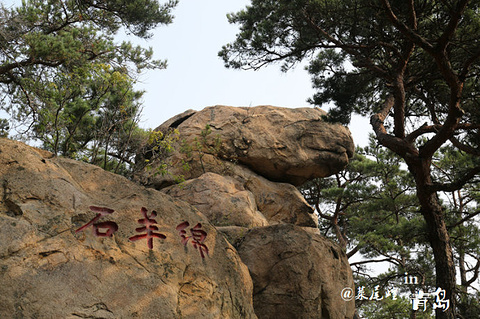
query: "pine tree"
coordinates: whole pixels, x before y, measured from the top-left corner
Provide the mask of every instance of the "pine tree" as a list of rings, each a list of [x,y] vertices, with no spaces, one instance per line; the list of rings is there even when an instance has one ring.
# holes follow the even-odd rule
[[[357,1],[339,0],[292,0],[268,1],[252,0],[251,6],[237,13],[229,15],[230,22],[240,24],[240,30],[235,41],[225,46],[219,54],[228,67],[257,69],[267,64],[282,62],[283,69],[287,70],[304,59],[311,61],[308,68],[318,92],[310,101],[316,104],[332,102],[337,106],[330,111],[329,120],[348,123],[353,112],[370,116],[372,128],[378,142],[398,155],[406,164],[415,183],[416,195],[426,227],[426,232],[435,260],[436,286],[445,289],[451,306],[447,311],[436,310],[437,318],[455,319],[457,307],[455,264],[450,231],[447,227],[448,213],[441,203],[439,192],[458,191],[467,185],[477,183],[480,170],[480,152],[479,148],[480,110],[478,103],[480,60],[480,2],[472,0],[440,1],[361,0]],[[472,165],[468,170],[460,171],[450,180],[438,180],[434,171],[434,156],[444,146],[454,147],[470,158]]]
[[[29,0],[14,8],[0,7],[0,88],[4,102],[1,107],[11,115],[10,120],[17,132],[15,138],[31,141],[40,141],[43,147],[55,154],[84,160],[118,172],[123,171],[132,161],[141,138],[147,134],[138,128],[142,93],[133,88],[140,73],[145,70],[166,68],[166,62],[152,59],[153,51],[127,42],[118,43],[113,39],[121,27],[141,38],[148,38],[152,29],[160,24],[172,23],[171,11],[178,1],[169,1],[162,5],[153,0],[119,1],[72,0],[64,1],[42,0]]]

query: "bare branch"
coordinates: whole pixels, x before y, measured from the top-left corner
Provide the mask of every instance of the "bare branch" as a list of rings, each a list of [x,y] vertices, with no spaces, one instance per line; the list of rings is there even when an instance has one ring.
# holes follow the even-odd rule
[[[333,221],[334,217],[335,216],[331,216],[323,214],[319,207],[318,203],[319,202],[315,203],[315,207],[317,212],[318,212],[319,216],[330,221]]]
[[[410,15],[410,19],[409,23],[410,23],[412,30],[417,30],[417,20],[415,6],[414,0],[410,0],[409,3]]]
[[[456,83],[459,85],[455,88],[451,87],[452,91],[450,95],[449,109],[447,117],[440,129],[434,137],[427,142],[425,144],[420,150],[420,156],[424,158],[428,158],[432,157],[435,152],[447,141],[452,138],[458,126],[460,119],[464,114],[464,111],[460,107],[460,105],[462,86],[460,83]]]
[[[476,258],[477,260],[476,265],[471,269],[468,271],[473,271],[474,273],[472,277],[466,282],[466,285],[469,286],[474,283],[477,279],[479,275],[480,263],[480,258]]]
[[[442,125],[427,125],[427,123],[424,123],[421,127],[412,132],[406,136],[405,140],[408,142],[412,143],[420,136],[424,134],[430,133],[434,133],[438,132],[438,131],[441,126]]]
[[[32,58],[30,58],[19,62],[11,63],[4,65],[3,64],[0,68],[0,74],[5,74],[11,71],[11,70],[25,66],[34,65],[41,65],[53,67],[56,67],[60,65],[66,61],[61,60],[53,61],[35,60]]]
[[[451,229],[456,227],[471,219],[480,214],[480,210],[479,210],[475,212],[467,215],[467,216],[463,218],[459,221],[452,225],[447,226],[448,229]]]
[[[389,95],[386,99],[385,106],[379,113],[372,115],[370,122],[379,142],[391,150],[403,157],[407,154],[418,155],[418,152],[411,143],[409,143],[405,140],[388,134],[384,126],[384,121],[390,111],[394,105],[394,100],[393,96]]]
[[[133,162],[129,159],[119,154],[111,152],[108,152],[107,155],[114,157],[118,159],[123,162],[125,162],[131,165],[134,165],[134,162]]]
[[[433,52],[435,47],[424,38],[415,32],[415,30],[409,27],[398,19],[393,10],[389,1],[387,0],[381,0],[384,5],[387,15],[396,28],[401,32],[408,38],[413,42],[421,47],[428,52]]]
[[[346,253],[347,257],[348,258],[349,258],[356,254],[360,249],[360,245],[358,245],[355,247],[350,251]]]
[[[367,260],[356,262],[350,263],[350,266],[354,266],[363,264],[372,263],[389,262],[394,263],[398,262],[398,260],[394,258],[383,258],[385,259],[373,260]]]
[[[414,131],[407,135],[405,139],[407,142],[412,143],[420,136],[424,134],[431,133],[438,133],[443,126],[439,124],[429,125],[425,122],[423,125]],[[457,138],[453,137],[449,139],[452,143],[452,144],[461,150],[473,155],[480,155],[480,151],[459,142]],[[460,130],[473,130],[480,129],[480,125],[476,124],[468,123],[462,123],[458,124],[456,128]]]
[[[480,150],[477,149],[465,144],[461,143],[456,137],[451,137],[450,140],[454,146],[458,148],[460,150],[466,153],[477,156],[480,156]]]
[[[457,190],[461,188],[466,184],[474,177],[478,174],[480,173],[480,165],[473,168],[466,174],[462,177],[456,181],[448,184],[435,183],[426,186],[430,192],[444,191],[445,192],[452,192]]]
[[[453,36],[455,32],[462,17],[464,11],[469,1],[470,0],[462,0],[458,2],[457,6],[454,11],[449,14],[451,18],[443,34],[438,40],[438,49],[442,51],[445,50],[449,42]]]
[[[459,77],[462,81],[465,81],[471,66],[476,60],[480,58],[480,48],[479,48],[476,53],[472,55],[469,59],[467,59],[463,65],[463,67]]]

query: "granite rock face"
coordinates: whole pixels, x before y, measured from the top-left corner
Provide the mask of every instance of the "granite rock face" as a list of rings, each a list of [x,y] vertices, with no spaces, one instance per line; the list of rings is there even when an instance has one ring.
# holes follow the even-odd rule
[[[355,304],[354,299],[347,302],[341,298],[341,293],[344,288],[354,288],[353,278],[346,256],[339,247],[320,235],[308,233],[298,226],[286,224],[280,224],[271,226],[252,229],[245,235],[238,248],[239,254],[248,267],[254,283],[254,307],[258,318],[286,319],[295,318],[333,318],[338,319],[353,318],[355,310]]]
[[[197,178],[188,180],[179,185],[174,185],[161,190],[174,198],[182,199],[193,205],[206,216],[213,225],[218,226],[236,226],[249,228],[268,225],[268,222],[264,215],[258,211],[254,195],[243,187],[242,183],[231,177],[226,177],[213,173],[206,173]]]
[[[353,153],[353,142],[347,129],[321,121],[323,111],[309,108],[290,109],[267,106],[244,108],[216,106],[199,111],[189,111],[171,118],[157,129],[166,136],[175,130],[173,151],[161,152],[153,144],[150,152],[138,155],[139,163],[148,163],[149,170],[140,165],[135,183],[94,166],[62,158],[54,158],[50,153],[5,139],[0,140],[0,318],[258,318],[296,318],[353,319],[354,301],[341,301],[341,290],[346,287],[354,288],[351,270],[346,257],[339,247],[319,234],[316,215],[295,186],[313,178],[334,174],[344,167]],[[177,186],[174,182],[181,174],[185,181]]]
[[[122,177],[104,171],[98,167],[66,159],[52,157],[49,153],[6,139],[0,140],[0,318],[229,318],[256,318],[252,305],[252,282],[247,269],[233,246],[212,226],[204,215],[187,203],[173,198],[161,192],[139,186]]]
[[[164,135],[177,134],[172,152],[155,152],[156,145],[151,145],[152,151],[139,156],[140,163],[145,159],[149,169],[141,169],[136,177],[137,181],[147,186],[158,189],[178,199],[183,199],[206,215],[211,222],[238,250],[252,277],[254,288],[253,296],[255,313],[260,318],[289,318],[349,319],[354,317],[354,300],[346,301],[341,299],[342,290],[347,287],[354,289],[352,273],[345,253],[335,244],[320,235],[317,218],[313,210],[295,186],[317,177],[324,177],[338,172],[346,166],[353,153],[354,145],[348,129],[341,126],[325,123],[322,119],[323,111],[311,108],[289,109],[270,106],[243,107],[213,106],[197,112],[190,110],[176,116],[159,126],[156,130]],[[175,186],[175,179],[180,175],[187,181]]]
[[[290,184],[273,182],[243,167],[229,163],[231,166],[229,176],[224,176],[214,173],[208,172],[197,178],[190,179],[183,183],[163,188],[162,191],[176,198],[182,199],[188,202],[204,213],[215,226],[237,226],[250,228],[280,223],[290,223],[300,226],[317,228],[317,221],[312,208],[306,201],[297,188]]]
[[[212,183],[203,182],[210,173],[232,178],[236,180],[234,189],[241,189],[243,195],[242,204],[238,202],[235,216],[239,218],[258,218],[257,209],[270,224],[289,223],[300,226],[316,228],[318,224],[312,208],[294,186],[317,177],[323,177],[336,173],[345,167],[353,154],[354,144],[348,129],[340,125],[327,123],[322,120],[325,111],[314,108],[299,108],[295,109],[269,106],[245,107],[215,106],[198,111],[189,110],[172,118],[159,126],[156,130],[166,135],[174,131],[178,134],[173,146],[173,152],[162,152],[156,157],[154,151],[139,155],[139,162],[148,161],[148,169],[139,169],[135,180],[146,186],[161,189],[175,197],[182,197],[209,216],[215,215],[213,223],[218,226],[238,226],[243,227],[258,226],[258,220],[249,226],[245,221],[219,222],[219,218],[229,219],[232,203],[230,197],[225,200],[230,201],[227,209],[218,214],[218,208],[211,210],[215,201],[226,202],[215,195],[210,200],[199,194],[194,194],[200,186],[203,192],[218,192],[218,182]],[[188,181],[181,186],[175,185],[175,179],[180,176]],[[158,173],[163,167],[168,167],[168,173]],[[251,193],[255,199],[254,204],[246,193]]]
[[[190,110],[171,119],[160,126],[156,130],[165,132],[174,128],[180,131],[182,142],[187,145],[204,144],[203,153],[214,155],[223,160],[233,161],[246,166],[253,171],[272,181],[285,182],[298,186],[308,180],[318,177],[326,177],[339,171],[346,166],[354,151],[354,144],[348,129],[338,124],[327,123],[321,119],[325,112],[316,108],[286,108],[270,106],[244,107],[212,106],[197,112]],[[205,168],[202,161],[195,161],[192,166],[188,178],[198,177]],[[178,167],[180,154],[176,153],[171,156],[170,160],[174,167]],[[206,124],[210,131],[202,136],[202,130],[205,134]],[[220,174],[221,164],[215,172]],[[161,183],[152,179],[152,183]]]

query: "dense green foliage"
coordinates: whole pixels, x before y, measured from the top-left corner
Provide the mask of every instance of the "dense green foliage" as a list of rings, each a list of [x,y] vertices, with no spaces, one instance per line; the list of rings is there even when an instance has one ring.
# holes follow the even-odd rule
[[[237,13],[228,15],[230,22],[240,24],[241,31],[234,42],[225,46],[219,54],[225,61],[227,67],[257,69],[267,64],[281,62],[283,70],[287,70],[303,59],[309,59],[308,71],[312,74],[314,87],[319,91],[310,101],[318,105],[333,101],[336,106],[330,113],[334,120],[348,123],[352,112],[369,114],[382,108],[385,96],[391,92],[391,83],[395,81],[399,68],[407,68],[403,72],[407,103],[406,116],[414,118],[429,116],[429,108],[436,107],[432,111],[440,122],[446,115],[449,99],[448,84],[429,52],[442,44],[439,40],[448,41],[448,62],[459,74],[469,80],[464,88],[469,90],[463,97],[463,103],[478,106],[478,84],[476,80],[478,73],[478,41],[480,37],[480,19],[478,15],[480,3],[476,1],[414,1],[408,5],[403,1],[333,1],[295,0],[267,1],[253,0],[252,5]],[[463,22],[454,30],[446,30],[446,23],[457,6],[467,6],[460,13]],[[397,20],[392,22],[385,4],[391,6]],[[412,28],[404,32],[400,24]],[[478,114],[471,120],[478,123]]]
[[[142,93],[133,88],[140,73],[145,70],[166,68],[166,62],[152,59],[152,50],[134,46],[129,42],[118,43],[113,39],[121,27],[140,37],[150,37],[149,31],[159,24],[169,24],[172,19],[170,12],[177,2],[170,1],[163,5],[151,0],[123,1],[77,1],[29,0],[14,8],[0,7],[0,87],[3,102],[1,108],[10,114],[10,122],[17,132],[16,138],[32,141],[40,141],[44,148],[56,154],[84,160],[118,172],[124,171],[126,166],[131,163],[141,139],[147,134],[138,128]]]
[[[474,220],[478,206],[476,201],[470,201],[469,210],[461,212],[441,203],[440,193],[451,194],[478,187],[480,168],[480,110],[479,106],[480,44],[480,0],[419,1],[379,0],[289,0],[269,1],[252,0],[251,5],[239,12],[229,15],[230,22],[241,25],[235,41],[225,46],[219,54],[224,60],[227,67],[257,69],[265,65],[279,62],[286,71],[302,60],[309,60],[308,69],[317,92],[309,101],[318,105],[332,102],[334,106],[326,119],[347,124],[353,113],[371,116],[371,123],[377,142],[392,151],[405,162],[414,184],[419,213],[423,216],[425,226],[424,235],[431,247],[435,266],[435,286],[445,288],[452,307],[446,311],[436,310],[437,318],[456,318],[456,311],[461,309],[463,285],[456,287],[456,268],[460,241],[476,246],[466,230],[459,241],[456,232],[462,227],[451,227],[452,220]],[[438,156],[446,150],[456,156],[442,157],[453,169],[448,170],[448,176],[438,168]],[[470,268],[476,281],[478,273],[478,255],[474,253],[475,264]],[[415,230],[415,223],[408,219],[404,221]]]
[[[425,229],[425,222],[419,212],[419,206],[412,177],[400,164],[399,158],[392,153],[381,148],[371,138],[369,147],[358,148],[354,158],[345,170],[329,178],[313,180],[302,186],[301,191],[319,215],[319,227],[323,234],[337,242],[344,248],[350,260],[360,253],[362,257],[360,261],[351,262],[357,287],[366,287],[369,291],[378,284],[383,294],[388,289],[399,288],[404,298],[419,289],[426,291],[435,291],[434,260]],[[478,201],[479,186],[471,186],[461,191],[443,195],[444,205],[449,217],[448,223],[451,233],[456,265],[462,281],[460,286],[461,296],[459,304],[460,314],[469,319],[473,313],[480,313],[477,295],[472,293],[478,278],[480,239],[475,234],[480,233],[479,224],[473,220],[480,211],[475,211]],[[406,318],[410,316],[411,306],[404,300],[394,301],[385,297],[383,301],[357,300],[357,308],[367,318]],[[459,152],[453,152],[451,148],[445,148],[437,154],[436,166],[442,175],[438,179],[446,179],[456,168],[450,163],[461,161]],[[388,271],[372,276],[370,267],[376,265],[381,261],[389,265]],[[408,286],[403,283],[405,272],[420,279],[418,285]],[[429,312],[417,311],[416,318],[429,318]]]
[[[379,147],[371,139],[370,146],[364,149],[358,148],[354,158],[345,170],[329,178],[313,180],[302,186],[302,192],[310,203],[315,206],[316,210],[320,216],[320,228],[327,237],[331,235],[339,241],[349,256],[359,251],[365,256],[370,258],[388,256],[390,262],[402,268],[398,274],[403,275],[404,271],[412,272],[406,266],[405,262],[420,241],[425,242],[427,238],[421,236],[424,232],[424,221],[418,213],[418,202],[415,196],[414,182],[408,172],[401,168],[398,156]]]

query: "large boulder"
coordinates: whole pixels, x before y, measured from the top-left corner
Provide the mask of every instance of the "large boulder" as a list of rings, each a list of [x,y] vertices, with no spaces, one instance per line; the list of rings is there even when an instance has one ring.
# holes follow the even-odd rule
[[[174,198],[183,199],[192,205],[205,215],[214,226],[236,226],[250,228],[254,227],[267,226],[268,222],[262,213],[257,210],[257,206],[254,195],[250,191],[246,190],[240,182],[231,177],[223,176],[213,173],[205,173],[198,178],[189,180],[179,185],[173,185],[161,190]]]
[[[332,175],[346,166],[354,151],[354,144],[348,129],[338,124],[327,123],[321,119],[325,112],[317,108],[286,108],[270,106],[244,107],[212,106],[197,112],[190,110],[169,120],[156,129],[165,133],[175,129],[179,130],[182,147],[176,148],[184,150],[169,154],[169,158],[158,161],[157,165],[169,163],[173,174],[184,174],[188,179],[198,177],[207,171],[223,174],[226,164],[218,160],[231,161],[246,166],[253,171],[270,180],[299,185],[310,179]],[[149,172],[143,171],[139,178],[153,185],[161,185],[168,182],[168,176],[155,175],[153,170]],[[186,172],[179,170],[186,161],[190,164],[190,170]],[[214,155],[215,159],[208,160],[205,154]],[[149,153],[146,160],[153,154]]]
[[[0,140],[0,318],[243,318],[256,318],[252,305],[252,282],[247,269],[232,246],[220,235],[203,214],[188,204],[155,190],[139,186],[122,177],[106,172],[98,167],[62,158],[54,158],[50,154],[7,139]]]
[[[312,208],[306,201],[297,188],[290,184],[273,182],[241,166],[230,163],[225,163],[231,167],[227,170],[230,176],[222,176],[218,174],[208,172],[197,178],[189,179],[183,183],[163,188],[162,191],[176,198],[180,198],[188,202],[204,213],[215,226],[237,226],[250,228],[280,223],[290,223],[300,226],[317,228],[318,224]]]
[[[323,177],[336,173],[345,167],[353,153],[354,144],[347,128],[322,121],[323,111],[313,108],[290,109],[268,106],[246,108],[242,107],[214,106],[197,112],[190,110],[176,116],[159,126],[156,130],[162,139],[157,143],[150,144],[150,150],[138,157],[140,163],[145,162],[146,168],[140,167],[136,178],[140,183],[160,190],[178,199],[183,199],[204,213],[237,249],[249,269],[254,285],[254,309],[259,318],[296,318],[351,319],[354,313],[354,301],[346,302],[340,298],[343,288],[353,289],[353,278],[346,256],[339,247],[320,235],[317,220],[313,210],[295,186],[317,177]],[[182,179],[186,180],[178,185],[171,185]],[[168,144],[173,144],[172,148],[164,147]]]
[[[353,276],[346,256],[339,246],[319,235],[310,233],[297,226],[286,224],[279,224],[271,226],[252,229],[245,236],[239,245],[238,251],[242,259],[248,267],[254,283],[254,307],[258,318],[279,319],[304,318],[338,319],[353,318],[355,310],[355,300],[346,301],[342,299],[342,289],[347,288],[354,290]]]
[[[318,222],[312,208],[297,189],[292,184],[272,182],[240,166],[232,167],[231,172],[235,172],[234,177],[220,175],[208,172],[197,178],[188,180],[180,184],[173,185],[160,190],[175,198],[185,200],[204,214],[214,226],[226,236],[229,241],[234,245],[243,237],[250,228],[266,226],[281,223],[289,223],[304,227],[310,231],[319,234]]]

